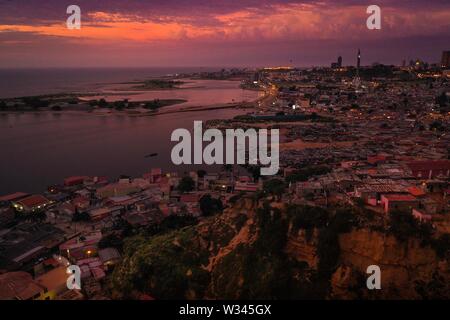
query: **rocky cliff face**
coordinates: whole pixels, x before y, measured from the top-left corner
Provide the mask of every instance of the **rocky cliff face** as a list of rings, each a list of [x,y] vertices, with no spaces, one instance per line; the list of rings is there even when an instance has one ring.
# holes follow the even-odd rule
[[[285,249],[286,254],[291,257],[299,261],[306,262],[311,269],[317,269],[318,265],[319,258],[317,254],[318,236],[318,229],[313,229],[312,231],[308,231],[301,229],[296,232],[290,231],[288,237]]]
[[[429,246],[422,246],[418,239],[410,239],[404,242],[398,241],[394,236],[378,231],[373,231],[366,229],[359,229],[339,235],[340,254],[336,271],[331,275],[329,298],[334,299],[404,299],[441,298],[450,298],[450,266],[447,260],[439,258],[434,250]],[[317,249],[318,241],[318,231],[314,230],[311,234],[307,236],[305,230],[300,230],[295,234],[291,234],[288,238],[286,249],[287,254],[299,261],[304,261],[313,269],[317,269],[318,259]],[[372,265],[380,266],[381,273],[381,290],[368,290],[366,284],[367,278],[371,275],[366,273],[367,268]],[[433,286],[438,287],[438,292],[433,291]]]
[[[394,236],[365,229],[361,229],[340,235],[339,242],[341,251],[339,268],[332,276],[332,292],[334,298],[353,298],[352,294],[345,289],[360,284],[356,283],[363,273],[365,281],[367,276],[366,271],[368,266],[373,265],[379,266],[381,271],[381,283],[382,289],[375,293],[363,289],[362,292],[366,291],[363,297],[372,297],[414,299],[422,298],[421,287],[431,283],[440,277],[442,285],[448,287],[443,292],[447,291],[447,297],[450,297],[450,290],[448,286],[450,278],[450,270],[448,261],[441,260],[430,246],[422,246],[418,239],[410,239],[404,242],[398,241]],[[365,286],[365,282],[359,285]]]
[[[262,208],[261,204],[249,199],[243,199],[219,216],[207,219],[198,225],[148,239],[142,238],[131,239],[126,247],[123,264],[114,272],[113,281],[120,298],[134,291],[146,292],[158,298],[201,298],[224,299],[290,298],[294,299],[311,298],[336,299],[393,299],[450,298],[450,270],[448,261],[439,258],[432,247],[423,245],[415,238],[401,243],[396,238],[381,231],[358,228],[334,234],[338,228],[330,228],[332,223],[321,224],[320,228],[300,227],[310,220],[295,221],[282,205]],[[381,290],[368,290],[366,286],[367,268],[371,265],[378,265],[381,269]],[[327,252],[330,248],[338,252]]]

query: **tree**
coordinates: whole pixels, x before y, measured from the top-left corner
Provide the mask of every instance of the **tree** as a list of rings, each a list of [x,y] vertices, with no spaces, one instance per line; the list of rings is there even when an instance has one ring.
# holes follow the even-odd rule
[[[164,234],[170,232],[174,230],[178,230],[188,226],[196,225],[198,222],[197,218],[190,215],[169,215],[163,219],[160,223],[153,223],[146,227],[146,235],[152,236]]]
[[[211,194],[206,194],[201,198],[199,202],[201,211],[203,216],[210,216],[215,214],[220,213],[223,211],[223,205],[220,199],[212,198]]]
[[[100,249],[112,247],[121,250],[123,246],[123,241],[118,236],[114,234],[110,234],[102,238],[99,242],[98,246]]]
[[[126,99],[122,101],[115,101],[113,104],[115,109],[120,110],[124,110],[122,109],[126,108],[128,102]]]
[[[185,193],[190,192],[194,190],[195,184],[194,180],[190,177],[188,176],[186,176],[182,178],[178,186],[178,190],[183,193]]]
[[[309,229],[320,228],[325,226],[329,220],[329,212],[326,210],[319,207],[308,206],[302,205],[290,205],[287,209],[288,216],[291,218],[292,225],[295,230],[302,229],[308,230]]]
[[[256,181],[260,178],[261,174],[260,175],[261,168],[259,166],[255,165],[247,165],[249,166],[245,166],[245,167],[252,176],[254,180],[255,181]]]
[[[152,110],[156,110],[161,107],[162,107],[162,104],[159,99],[155,99],[155,100],[145,103],[144,108]]]
[[[108,107],[108,102],[103,98],[98,101],[98,105],[100,108],[104,108]]]
[[[87,212],[83,212],[81,213],[77,211],[76,211],[73,216],[72,220],[75,222],[84,221],[88,221],[90,220],[90,216]]]
[[[442,235],[438,238],[437,239],[432,241],[432,246],[435,250],[438,256],[442,259],[446,258],[446,256],[450,256],[450,234],[447,233]]]
[[[437,97],[436,98],[436,103],[439,104],[440,107],[443,108],[446,106],[448,100],[447,96],[445,92],[442,93],[442,94]]]
[[[197,174],[199,178],[202,178],[208,173],[204,170],[199,170],[198,169]]]
[[[366,203],[364,199],[362,198],[356,198],[354,202],[355,202],[355,204],[359,207],[364,208]]]
[[[429,241],[432,231],[428,224],[421,224],[414,218],[410,212],[402,211],[392,211],[389,215],[390,226],[389,230],[399,241],[404,241],[411,237],[422,238],[422,240]]]
[[[45,100],[42,100],[36,97],[28,97],[23,100],[25,103],[26,104],[34,109],[44,108],[49,106],[49,101]]]
[[[430,125],[430,130],[437,131],[444,131],[445,129],[445,128],[442,123],[441,121],[437,120],[433,121]]]
[[[286,177],[286,182],[288,183],[302,181],[306,181],[311,177],[321,175],[323,175],[330,172],[331,168],[327,166],[323,165],[321,166],[312,166],[300,169],[296,171],[290,175]]]
[[[272,180],[265,181],[263,185],[263,188],[264,192],[271,194],[275,196],[279,199],[282,195],[283,194],[285,189],[285,182],[279,179],[270,179]]]

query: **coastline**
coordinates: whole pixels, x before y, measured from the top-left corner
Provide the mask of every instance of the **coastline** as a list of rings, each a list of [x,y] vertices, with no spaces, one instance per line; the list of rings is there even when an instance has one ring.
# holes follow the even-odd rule
[[[249,101],[245,100],[211,104],[211,103],[181,106],[190,102],[188,99],[162,99],[157,98],[152,100],[132,101],[128,102],[128,99],[120,99],[113,101],[108,101],[108,107],[92,106],[88,106],[91,104],[112,96],[129,96],[138,95],[142,92],[173,91],[180,91],[196,89],[202,90],[203,86],[186,87],[163,88],[146,88],[138,89],[134,88],[120,89],[111,89],[111,92],[101,92],[101,91],[85,93],[63,92],[55,94],[46,94],[13,98],[1,99],[4,102],[10,104],[21,100],[20,106],[10,107],[4,109],[0,109],[0,116],[23,114],[34,114],[49,113],[57,115],[60,114],[87,114],[95,116],[107,116],[116,115],[135,117],[147,117],[184,112],[196,112],[213,110],[237,108],[242,109],[250,109],[256,107],[259,102],[267,97],[267,93],[263,90],[249,90],[238,86],[234,89],[238,89],[249,91],[256,91],[264,93]],[[33,109],[23,101],[32,99],[39,101],[45,100],[47,106]],[[117,102],[124,102],[136,105],[132,107],[118,108],[113,106]],[[162,104],[153,109],[143,107],[143,105],[156,102],[157,101]],[[148,80],[142,81],[127,82],[127,84],[139,84],[144,83]],[[184,78],[182,84],[188,84],[190,79]],[[172,80],[177,78],[165,78],[164,81]],[[179,105],[179,108],[169,109],[166,107],[175,107]],[[53,106],[57,106],[58,110],[52,110]],[[239,81],[233,80],[229,80],[237,83]],[[116,91],[121,89],[121,93]],[[94,97],[98,99],[88,99]],[[64,107],[59,106],[61,103]],[[213,79],[210,81],[217,81]],[[80,109],[77,110],[78,105]]]

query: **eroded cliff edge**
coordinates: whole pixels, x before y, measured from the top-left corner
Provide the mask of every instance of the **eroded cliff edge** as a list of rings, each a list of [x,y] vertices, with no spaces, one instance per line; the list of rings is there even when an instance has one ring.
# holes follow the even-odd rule
[[[399,299],[450,298],[450,276],[448,242],[440,241],[438,249],[433,237],[425,240],[416,234],[400,239],[379,224],[376,228],[359,216],[360,212],[347,208],[337,208],[327,209],[303,206],[288,206],[282,203],[257,201],[251,198],[243,198],[218,216],[208,218],[195,225],[164,234],[149,237],[144,234],[133,237],[126,242],[123,262],[116,269],[111,279],[111,287],[115,297],[120,298],[132,297],[139,293],[149,294],[158,299],[325,299]],[[381,268],[382,289],[370,291],[366,286],[366,270],[369,265],[377,265]]]

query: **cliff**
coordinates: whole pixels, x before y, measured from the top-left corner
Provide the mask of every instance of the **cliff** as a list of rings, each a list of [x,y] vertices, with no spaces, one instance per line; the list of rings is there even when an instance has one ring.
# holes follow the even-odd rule
[[[123,263],[117,267],[111,280],[115,298],[131,298],[134,292],[145,292],[159,299],[273,299],[395,299],[450,298],[450,272],[448,261],[437,254],[434,248],[415,238],[402,241],[382,230],[375,231],[352,224],[353,215],[348,212],[332,212],[310,207],[286,207],[280,204],[264,205],[249,198],[244,198],[220,215],[206,219],[199,224],[164,234],[151,237],[140,236],[126,240]],[[381,269],[382,290],[368,290],[366,286],[366,268],[371,265],[378,265]]]
[[[405,299],[417,299],[429,297],[441,298],[450,297],[450,270],[448,261],[438,257],[434,249],[429,246],[423,246],[419,239],[412,238],[400,243],[393,235],[362,229],[340,235],[339,242],[341,250],[339,267],[332,277],[332,290],[334,298],[354,298],[354,293],[349,292],[348,288],[353,285],[362,274],[366,275],[367,266],[378,265],[381,270],[381,277],[382,289],[376,292],[361,290],[364,298]],[[442,286],[438,292],[429,291],[429,285]]]

